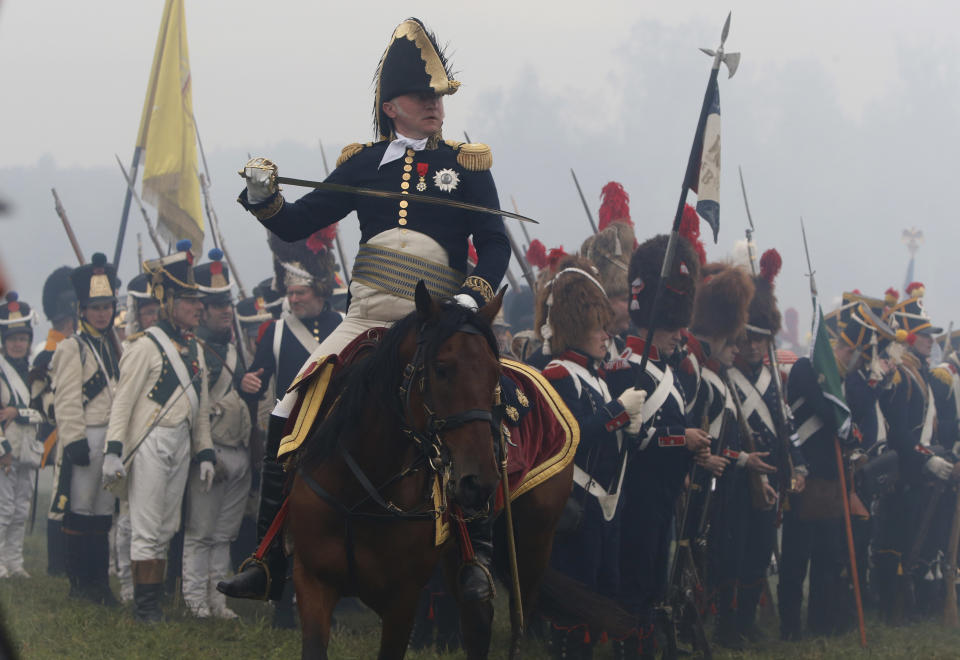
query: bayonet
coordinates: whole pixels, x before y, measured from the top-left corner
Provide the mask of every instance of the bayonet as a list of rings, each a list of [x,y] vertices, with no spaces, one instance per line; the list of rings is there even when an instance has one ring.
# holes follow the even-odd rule
[[[755,228],[749,206],[744,180],[742,173],[742,169],[738,164],[738,170],[742,193],[749,225],[745,231],[747,243],[747,251],[750,268],[753,275],[757,275],[757,270],[755,260],[755,256],[753,252],[753,236]]]
[[[815,272],[812,268],[811,260],[805,228],[802,216],[801,216],[800,221],[804,248],[808,270],[807,277],[809,278],[811,294],[814,304],[815,309],[816,307],[816,301],[818,296],[818,292],[815,281]]]
[[[574,170],[571,167],[570,171],[585,211],[594,234],[598,233],[598,229],[581,188]]]
[[[520,224],[526,243],[524,247],[525,250],[528,249],[532,242],[530,235],[527,229],[525,224]],[[512,194],[511,197],[511,202],[515,213],[519,213],[518,206]]]
[[[132,198],[138,205],[148,230],[148,233],[160,257],[166,256],[164,252],[152,222],[142,201],[135,189],[135,185],[119,157],[115,153],[115,157],[120,168],[129,193]]]

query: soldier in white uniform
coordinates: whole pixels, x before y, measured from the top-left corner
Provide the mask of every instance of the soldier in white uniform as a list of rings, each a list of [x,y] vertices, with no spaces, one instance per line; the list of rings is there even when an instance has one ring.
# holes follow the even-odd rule
[[[204,315],[198,333],[207,366],[210,396],[210,431],[217,461],[213,487],[202,481],[198,464],[191,466],[188,482],[183,561],[183,597],[190,611],[197,617],[239,618],[226,604],[226,597],[215,588],[217,582],[230,574],[230,544],[238,535],[251,483],[249,444],[251,428],[250,408],[240,397],[235,386],[240,374],[238,352],[232,338],[234,313],[228,267],[222,262],[223,254],[218,248],[209,252],[211,261],[194,268],[195,279],[203,296]]]
[[[111,606],[117,604],[108,582],[109,552],[108,533],[112,524],[116,501],[114,495],[102,489],[100,479],[106,431],[118,375],[119,346],[113,327],[116,305],[117,280],[114,268],[108,264],[103,253],[95,253],[89,263],[73,270],[71,278],[78,300],[80,323],[77,333],[58,344],[52,361],[54,404],[58,432],[59,474],[52,510],[63,512],[63,527],[66,549],[66,568],[71,587],[71,595]]]
[[[2,343],[0,350],[0,473],[0,577],[30,577],[23,567],[23,546],[26,520],[28,515],[37,472],[42,456],[43,446],[38,437],[38,425],[42,418],[40,411],[34,408],[32,402],[40,392],[31,393],[28,384],[29,352],[33,335],[32,324],[35,315],[28,304],[19,302],[15,291],[6,295],[6,303],[0,306],[0,336]]]
[[[151,274],[154,294],[161,302],[161,317],[156,325],[129,339],[129,344],[120,363],[120,378],[107,433],[107,447],[103,462],[103,483],[108,487],[130,474],[127,486],[131,523],[131,555],[136,619],[153,624],[163,619],[159,604],[169,541],[180,525],[181,507],[192,458],[198,465],[200,479],[208,489],[213,483],[215,455],[210,438],[210,421],[205,359],[193,332],[199,323],[202,307],[193,275],[189,241],[180,241],[174,254],[144,264],[144,269]]]

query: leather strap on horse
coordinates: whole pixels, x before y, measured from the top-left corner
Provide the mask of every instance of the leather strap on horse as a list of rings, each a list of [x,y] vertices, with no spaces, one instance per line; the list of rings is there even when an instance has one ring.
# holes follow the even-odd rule
[[[289,496],[284,500],[278,512],[270,526],[264,535],[254,555],[254,559],[262,561],[274,539],[284,524],[288,511]]]

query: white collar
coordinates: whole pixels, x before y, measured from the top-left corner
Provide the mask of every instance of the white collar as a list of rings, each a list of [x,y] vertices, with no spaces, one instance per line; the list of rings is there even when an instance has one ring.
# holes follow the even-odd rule
[[[415,139],[406,137],[399,133],[395,133],[396,139],[390,142],[381,160],[378,169],[384,165],[402,157],[408,147],[416,151],[420,151],[424,149],[429,138]]]

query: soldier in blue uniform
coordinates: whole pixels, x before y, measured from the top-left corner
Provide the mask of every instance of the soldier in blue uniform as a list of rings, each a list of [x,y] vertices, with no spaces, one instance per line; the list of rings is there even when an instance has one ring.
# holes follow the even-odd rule
[[[697,254],[686,238],[679,238],[673,269],[663,287],[661,305],[655,319],[652,315],[653,298],[657,289],[668,240],[667,235],[659,235],[641,244],[633,254],[628,273],[631,289],[630,315],[639,336],[628,336],[624,357],[632,368],[615,372],[608,379],[612,396],[617,397],[631,387],[646,391],[647,397],[641,411],[643,424],[638,434],[630,438],[628,462],[623,480],[620,558],[620,590],[618,599],[626,610],[637,618],[636,634],[616,642],[618,654],[627,659],[654,653],[653,637],[656,610],[666,595],[666,573],[674,507],[696,452],[709,452],[710,438],[704,430],[691,427],[685,416],[686,401],[671,364],[682,338],[682,330],[689,324],[700,266]],[[645,373],[639,373],[647,331],[652,325],[654,332]]]
[[[599,274],[588,259],[570,256],[559,262],[557,273],[540,292],[537,310],[537,326],[547,326],[552,359],[543,372],[579,422],[581,439],[575,459],[574,490],[567,505],[569,528],[562,529],[555,538],[551,559],[552,566],[596,592],[609,597],[615,597],[619,580],[619,498],[625,464],[624,431],[640,431],[640,412],[646,393],[630,387],[614,400],[599,368],[607,353],[610,325],[614,318],[613,309],[598,279]],[[550,648],[552,658],[592,658],[592,645],[602,631],[592,631],[581,621],[554,620],[551,627]]]
[[[734,391],[739,400],[746,431],[751,437],[741,437],[742,446],[751,451],[768,452],[767,464],[782,466],[788,464],[787,458],[792,458],[793,473],[783,469],[775,474],[764,475],[761,483],[751,482],[748,488],[741,489],[739,522],[742,548],[738,570],[737,611],[737,633],[753,643],[763,636],[756,624],[756,610],[767,579],[767,571],[776,542],[776,529],[778,488],[783,480],[796,481],[796,491],[802,491],[806,468],[800,453],[791,447],[790,457],[785,457],[780,434],[790,435],[784,415],[784,402],[780,397],[772,367],[763,363],[781,327],[781,317],[774,292],[774,279],[780,268],[780,256],[775,250],[768,250],[760,259],[760,275],[754,278],[755,292],[750,304],[746,336],[735,364],[728,372]]]
[[[450,68],[435,39],[417,19],[407,19],[396,28],[377,68],[374,117],[377,142],[348,144],[327,182],[399,192],[412,197],[398,201],[316,189],[294,202],[287,202],[276,187],[276,165],[260,158],[249,162],[242,173],[248,183],[239,200],[271,232],[285,241],[301,240],[356,211],[360,223],[361,243],[352,273],[348,311],[342,323],[315,349],[311,361],[340,351],[362,332],[378,326],[387,326],[414,311],[413,294],[418,281],[423,280],[432,296],[450,297],[473,310],[492,298],[509,261],[510,246],[500,217],[417,202],[412,196],[418,194],[499,208],[497,193],[490,171],[492,156],[488,146],[442,140],[443,96],[455,93],[461,83],[452,79]],[[465,565],[460,574],[461,595],[468,600],[491,599],[494,590],[487,569],[492,553],[491,520],[479,519],[467,525],[478,562]],[[262,598],[270,583],[265,567],[251,562],[241,574],[220,585],[230,595]],[[296,398],[289,394],[274,412],[280,429]],[[468,238],[472,238],[478,257],[477,265],[467,277]],[[273,502],[273,513],[282,501],[282,492],[267,497],[268,481],[264,479],[263,502]],[[275,456],[279,440],[275,432],[266,452]],[[262,508],[261,517],[268,525],[274,514]]]

